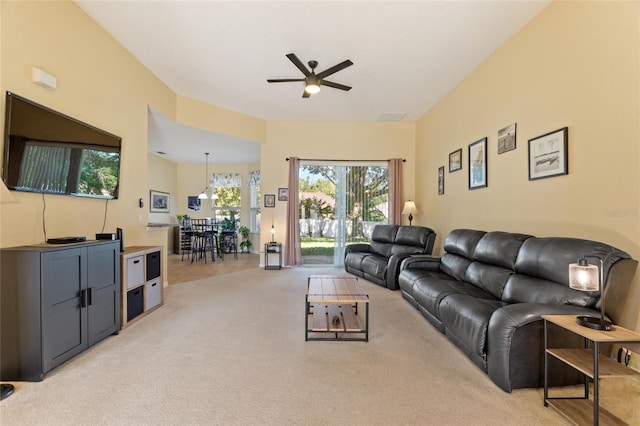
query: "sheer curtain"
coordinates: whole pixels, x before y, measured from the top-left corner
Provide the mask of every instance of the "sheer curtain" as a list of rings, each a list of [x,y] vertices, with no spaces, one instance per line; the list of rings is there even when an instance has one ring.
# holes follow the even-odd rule
[[[403,159],[395,158],[388,161],[389,179],[389,223],[391,224],[402,225],[402,216],[401,214],[403,205],[402,188],[402,171]]]
[[[302,264],[302,259],[300,242],[299,207],[299,158],[295,157],[289,157],[289,177],[288,188],[289,196],[287,206],[286,222],[287,234],[285,244],[286,249],[285,260],[285,265],[296,266]]]

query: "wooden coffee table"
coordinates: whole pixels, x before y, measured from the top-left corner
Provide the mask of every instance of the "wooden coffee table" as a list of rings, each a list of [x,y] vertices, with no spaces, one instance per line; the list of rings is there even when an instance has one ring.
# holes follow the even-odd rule
[[[361,341],[368,341],[369,329],[369,297],[361,288],[356,277],[344,276],[313,275],[308,278],[308,289],[305,302],[305,341],[316,340]],[[358,307],[361,303],[365,305],[365,315],[362,319],[358,314]]]

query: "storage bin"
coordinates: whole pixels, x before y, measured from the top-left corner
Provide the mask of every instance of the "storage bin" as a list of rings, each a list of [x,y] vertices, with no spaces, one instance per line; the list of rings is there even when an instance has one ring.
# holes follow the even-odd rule
[[[148,253],[146,258],[147,262],[146,268],[146,281],[152,280],[160,276],[161,271],[160,270],[160,252],[158,251],[156,252]]]
[[[131,320],[142,313],[144,308],[143,287],[138,288],[134,289],[127,292],[127,321]]]
[[[145,283],[145,310],[148,310],[162,303],[162,284],[159,278]]]
[[[132,257],[127,259],[127,288],[130,289],[137,287],[145,282],[144,265],[144,255]]]

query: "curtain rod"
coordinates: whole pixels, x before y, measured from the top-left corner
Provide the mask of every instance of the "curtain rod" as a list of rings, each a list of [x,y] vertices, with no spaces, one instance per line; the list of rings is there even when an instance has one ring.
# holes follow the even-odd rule
[[[374,162],[389,161],[387,160],[365,160],[361,159],[357,160],[347,160],[325,159],[316,159],[318,158],[311,159],[307,159],[299,158],[300,161],[317,161],[338,162]],[[291,159],[287,156],[286,161],[288,161]],[[403,163],[404,162],[408,161],[406,159],[402,159]]]

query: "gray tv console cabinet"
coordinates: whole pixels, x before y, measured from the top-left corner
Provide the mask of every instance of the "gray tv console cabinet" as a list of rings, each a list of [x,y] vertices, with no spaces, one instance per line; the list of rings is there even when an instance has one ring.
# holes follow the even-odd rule
[[[119,241],[89,241],[81,243],[58,245],[46,244],[31,246],[4,248],[0,251],[0,380],[41,381],[46,373],[112,334],[117,334],[120,327],[120,260]]]

